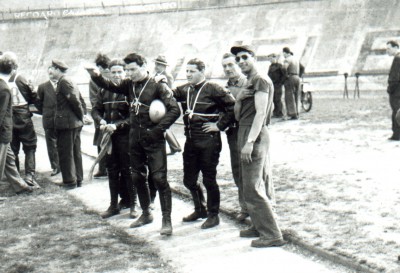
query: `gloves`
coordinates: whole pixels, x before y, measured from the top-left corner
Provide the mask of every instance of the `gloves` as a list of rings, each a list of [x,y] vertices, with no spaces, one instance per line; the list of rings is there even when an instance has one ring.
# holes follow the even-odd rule
[[[113,132],[117,129],[115,124],[108,124],[107,126],[106,124],[105,130],[109,132]]]
[[[167,79],[166,76],[161,74],[162,75],[158,75],[154,77],[154,80],[158,83],[160,82],[167,83]]]

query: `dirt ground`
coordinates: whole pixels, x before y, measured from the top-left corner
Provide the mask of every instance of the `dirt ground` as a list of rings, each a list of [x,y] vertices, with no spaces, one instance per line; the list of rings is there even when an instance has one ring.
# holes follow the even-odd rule
[[[314,105],[310,112],[302,114],[299,121],[284,121],[274,118],[270,129],[272,142],[271,153],[276,194],[276,209],[282,229],[294,232],[305,241],[324,250],[350,259],[356,264],[363,264],[374,270],[384,272],[400,272],[400,264],[398,260],[400,245],[400,232],[398,226],[400,216],[396,211],[400,201],[400,189],[398,185],[400,174],[400,168],[398,163],[400,142],[394,142],[386,140],[391,134],[390,109],[386,92],[362,92],[360,99],[343,99],[341,92],[314,92]],[[227,149],[222,150],[218,176],[222,195],[222,206],[232,209],[238,208],[236,189],[233,185],[229,167],[229,158]],[[172,181],[173,186],[184,191],[181,181]]]
[[[300,237],[312,245],[347,258],[381,272],[400,272],[400,264],[398,260],[400,245],[400,234],[398,226],[400,218],[395,209],[399,204],[400,191],[397,185],[400,172],[398,161],[398,151],[400,143],[386,140],[391,135],[390,124],[390,112],[387,95],[383,92],[361,93],[361,99],[342,99],[342,93],[329,93],[314,93],[314,104],[311,112],[302,114],[299,121],[285,121],[274,119],[270,129],[272,142],[271,153],[276,194],[276,210],[282,230],[292,230]],[[228,151],[225,139],[218,169],[218,181],[221,188],[221,207],[233,211],[238,209],[237,191],[232,181]],[[182,185],[182,156],[178,154],[169,158],[169,177],[172,187],[183,192],[188,192]],[[176,125],[172,128],[182,146],[184,139],[182,126]]]

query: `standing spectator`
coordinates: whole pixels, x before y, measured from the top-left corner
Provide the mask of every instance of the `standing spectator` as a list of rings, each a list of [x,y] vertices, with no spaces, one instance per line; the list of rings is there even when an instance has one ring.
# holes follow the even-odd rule
[[[160,55],[154,60],[155,64],[155,77],[162,75],[166,77],[167,82],[167,84],[172,90],[174,81],[173,77],[170,72],[167,71],[167,68],[168,64],[165,57],[166,56]],[[165,137],[170,148],[170,153],[167,155],[173,155],[173,154],[181,152],[182,150],[180,145],[172,131],[168,130],[166,130]]]
[[[237,97],[237,101],[235,105],[235,117],[239,121],[238,144],[241,154],[240,177],[243,184],[243,195],[253,224],[249,229],[240,231],[240,237],[259,237],[259,239],[252,241],[251,247],[263,247],[280,246],[285,244],[277,222],[274,215],[270,201],[265,192],[264,183],[267,178],[265,175],[268,161],[270,140],[268,126],[270,122],[272,112],[273,90],[273,84],[269,76],[265,79],[258,74],[255,65],[255,51],[249,46],[244,45],[231,47],[231,53],[236,55],[236,60],[243,73],[247,76],[247,88],[242,90]]]
[[[46,82],[39,85],[37,93],[37,99],[36,106],[38,110],[42,115],[42,121],[44,130],[49,160],[52,169],[51,176],[57,175],[61,171],[59,165],[59,161],[57,149],[57,141],[56,130],[54,122],[57,101],[56,97],[56,93],[57,81],[50,72],[50,67],[48,70],[50,80]]]
[[[0,56],[0,180],[4,175],[17,194],[32,192],[35,188],[39,188],[39,185],[32,186],[28,185],[21,177],[15,163],[15,156],[11,148],[10,143],[12,139],[12,130],[13,126],[12,113],[12,92],[7,83],[14,69],[17,65],[14,53],[7,53],[7,52]]]
[[[389,41],[386,45],[387,54],[394,57],[389,73],[388,82],[388,86],[387,91],[389,95],[389,100],[390,106],[392,110],[392,129],[393,133],[389,140],[400,141],[400,125],[396,121],[396,114],[400,107],[400,59],[399,44],[395,41]]]
[[[295,120],[299,118],[299,114],[300,92],[300,80],[299,75],[300,69],[299,62],[293,55],[293,54],[288,47],[283,47],[283,55],[285,59],[284,66],[286,70],[287,74],[286,78],[284,82],[285,92],[285,101],[286,105],[287,115],[290,119]]]
[[[150,178],[154,183],[159,193],[162,215],[162,227],[160,231],[160,235],[172,235],[172,230],[171,215],[172,203],[171,190],[167,178],[167,160],[164,133],[175,121],[180,116],[180,109],[174,98],[171,90],[165,83],[157,82],[153,78],[148,75],[146,59],[141,55],[134,53],[130,53],[124,59],[126,64],[125,68],[127,73],[128,78],[117,84],[101,76],[97,69],[87,69],[94,81],[98,86],[115,93],[119,93],[123,94],[129,98],[130,108],[130,121],[131,127],[129,135],[129,145],[131,164],[133,171],[133,180],[136,187],[142,211],[142,215],[137,220],[130,225],[134,228],[151,223],[153,218],[150,208],[150,197],[148,185],[146,179],[145,165],[147,160]],[[166,108],[166,114],[158,124],[153,123],[149,116],[149,106],[156,99],[162,100]]]
[[[226,132],[230,153],[232,174],[235,183],[238,188],[238,195],[240,207],[240,212],[236,218],[239,221],[244,221],[249,215],[247,211],[247,207],[243,197],[243,187],[240,181],[240,155],[237,146],[237,141],[238,125],[237,121],[233,120]],[[227,53],[223,55],[222,61],[222,65],[225,75],[228,79],[226,88],[230,91],[232,95],[236,98],[241,89],[246,86],[247,82],[246,76],[242,74],[240,69],[236,63],[235,59],[235,55],[231,53]]]
[[[12,92],[13,112],[13,133],[11,147],[14,153],[16,165],[19,171],[20,169],[19,156],[18,156],[21,145],[25,154],[25,180],[30,186],[37,184],[35,175],[36,169],[35,155],[37,144],[37,138],[31,118],[32,114],[29,109],[29,104],[33,104],[36,99],[36,95],[33,91],[29,82],[21,75],[17,73],[18,66],[17,61],[17,56],[13,53],[9,52],[7,57],[14,58],[14,67],[8,84]]]
[[[97,95],[96,103],[92,110],[92,116],[95,122],[101,126],[106,131],[112,132],[111,138],[112,148],[111,154],[106,156],[106,164],[109,181],[110,196],[111,198],[110,206],[106,211],[101,214],[102,218],[108,218],[119,213],[121,208],[118,204],[118,195],[121,194],[121,201],[124,200],[126,201],[121,203],[127,203],[130,208],[130,217],[135,219],[138,215],[135,209],[136,203],[136,189],[133,184],[132,177],[132,170],[130,166],[129,149],[126,148],[129,146],[129,104],[126,97],[122,94],[111,93],[105,89],[100,89]],[[123,60],[115,59],[110,62],[110,67],[111,79],[116,83],[120,83],[125,77],[125,64]]]
[[[81,102],[79,89],[70,79],[65,76],[68,67],[63,61],[57,60],[53,60],[49,70],[49,77],[57,81],[56,94],[55,124],[57,139],[57,147],[59,158],[59,166],[61,170],[63,182],[61,186],[67,189],[75,188],[76,186],[80,187],[83,179],[83,171],[81,149],[81,142],[80,135],[83,124],[84,109]]]
[[[225,89],[217,84],[206,81],[205,74],[205,66],[204,62],[198,59],[192,59],[187,63],[186,74],[188,83],[176,88],[174,94],[178,102],[181,102],[184,113],[183,120],[184,120],[186,141],[183,154],[184,174],[183,182],[186,188],[190,190],[194,204],[194,212],[183,218],[183,222],[190,222],[202,218],[207,218],[200,228],[205,229],[219,225],[220,192],[216,179],[217,171],[217,167],[222,146],[220,132],[226,129],[233,119],[233,109],[235,102],[234,97]],[[203,177],[203,183],[207,191],[207,210],[203,191],[197,179],[201,170]]]
[[[275,54],[271,54],[268,56],[271,63],[269,67],[268,74],[272,81],[274,86],[274,90],[273,105],[274,103],[273,117],[280,118],[284,116],[283,112],[282,95],[283,86],[286,75],[286,72],[282,64],[278,62],[279,56],[280,55]]]
[[[108,56],[104,54],[98,53],[95,60],[95,63],[100,72],[104,77],[109,78],[110,76],[109,64],[111,60]],[[100,86],[99,88],[92,80],[89,83],[89,97],[92,108],[96,105],[97,95],[101,90]],[[106,158],[104,157],[99,163],[98,169],[97,173],[92,176],[95,178],[99,178],[107,176],[106,163]],[[98,153],[100,153],[100,148],[101,136],[99,128],[101,125],[95,122],[94,121],[95,131],[93,142],[93,145],[97,145]]]

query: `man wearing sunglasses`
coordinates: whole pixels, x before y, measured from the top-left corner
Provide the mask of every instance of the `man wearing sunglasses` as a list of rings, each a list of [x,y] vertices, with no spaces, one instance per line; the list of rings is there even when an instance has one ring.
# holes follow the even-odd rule
[[[249,229],[240,231],[240,237],[259,237],[259,239],[252,241],[251,247],[265,247],[280,246],[285,244],[280,229],[274,216],[270,199],[273,196],[267,196],[264,186],[260,181],[266,181],[269,167],[269,138],[268,125],[271,119],[273,95],[273,83],[269,77],[265,78],[261,77],[258,73],[255,66],[255,51],[249,46],[244,45],[231,47],[231,53],[236,55],[236,60],[243,73],[247,76],[247,87],[241,90],[237,97],[237,101],[235,105],[235,116],[239,123],[238,140],[238,145],[241,154],[240,169],[240,176],[243,186],[243,195],[253,224]],[[267,191],[272,194],[273,190]],[[270,188],[272,183],[268,183]]]
[[[181,102],[184,113],[185,134],[186,138],[183,155],[184,171],[183,184],[190,190],[196,211],[183,218],[183,222],[191,222],[201,218],[207,218],[200,228],[204,229],[211,228],[219,224],[220,192],[216,179],[217,167],[222,144],[221,141],[220,132],[226,129],[233,119],[233,109],[235,100],[229,91],[218,85],[207,81],[205,75],[205,66],[204,62],[198,59],[192,59],[187,63],[186,72],[188,83],[178,87],[174,91],[174,95],[178,102]],[[203,177],[203,183],[207,191],[207,210],[203,192],[198,181],[197,182],[201,170]]]

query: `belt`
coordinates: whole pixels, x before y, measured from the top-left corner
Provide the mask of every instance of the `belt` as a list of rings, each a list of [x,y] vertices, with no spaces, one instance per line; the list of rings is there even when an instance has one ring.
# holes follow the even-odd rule
[[[299,74],[292,73],[287,74],[290,76],[297,75]]]

